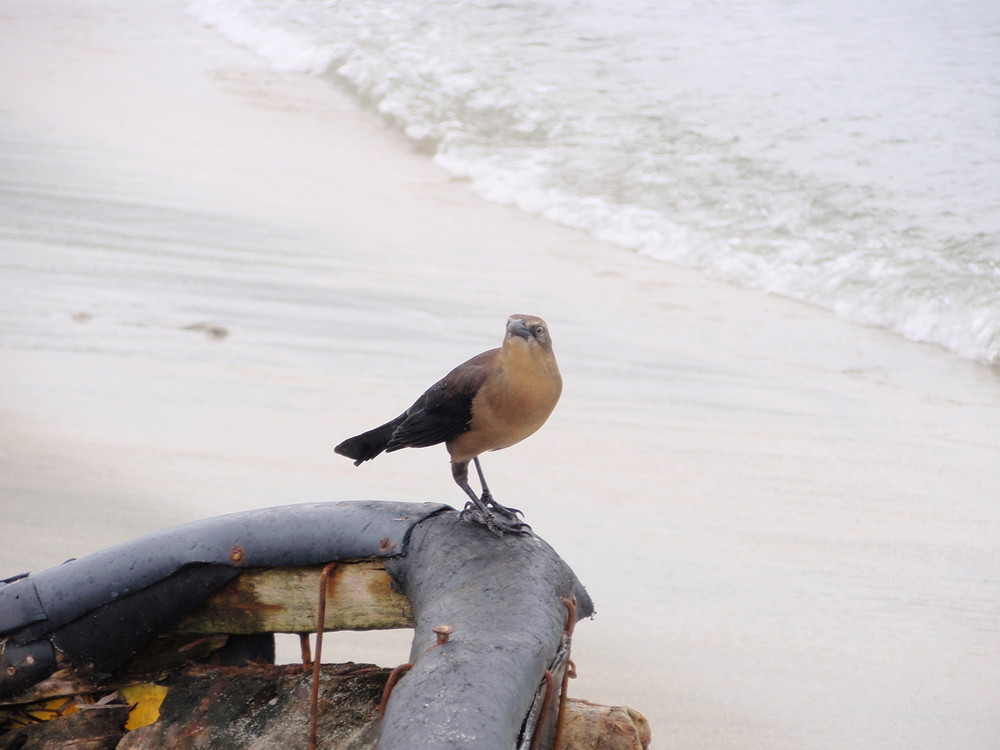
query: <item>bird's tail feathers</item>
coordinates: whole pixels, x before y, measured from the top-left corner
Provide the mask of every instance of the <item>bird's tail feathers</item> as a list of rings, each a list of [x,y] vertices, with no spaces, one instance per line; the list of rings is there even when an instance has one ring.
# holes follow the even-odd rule
[[[334,448],[336,453],[354,460],[355,467],[363,462],[375,458],[385,450],[395,430],[405,417],[404,414],[389,422],[359,435],[347,439]]]

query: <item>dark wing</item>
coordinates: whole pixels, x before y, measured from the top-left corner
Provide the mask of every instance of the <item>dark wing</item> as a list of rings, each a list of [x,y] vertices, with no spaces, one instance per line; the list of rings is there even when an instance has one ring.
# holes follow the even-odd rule
[[[458,366],[424,393],[405,413],[405,418],[395,429],[385,450],[389,452],[407,447],[425,447],[448,441],[469,429],[472,418],[472,402],[477,392],[492,372],[499,348],[482,353]]]

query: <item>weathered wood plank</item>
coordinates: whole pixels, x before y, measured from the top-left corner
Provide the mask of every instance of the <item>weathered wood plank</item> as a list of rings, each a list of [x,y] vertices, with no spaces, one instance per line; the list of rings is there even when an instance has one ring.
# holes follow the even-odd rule
[[[317,627],[317,609],[322,565],[310,567],[249,569],[211,596],[172,630],[176,634],[199,634],[295,633],[314,632]],[[378,559],[352,562],[342,562],[333,571],[328,581],[325,630],[368,630],[412,627],[412,616],[407,599],[392,589],[391,580]]]

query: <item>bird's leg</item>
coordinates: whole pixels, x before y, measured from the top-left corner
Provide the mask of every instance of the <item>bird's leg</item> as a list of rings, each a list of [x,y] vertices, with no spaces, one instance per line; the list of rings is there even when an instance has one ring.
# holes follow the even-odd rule
[[[468,483],[468,462],[452,462],[452,473],[456,482],[468,496],[470,500],[460,514],[463,519],[469,518],[485,526],[500,538],[506,533],[528,533],[531,528],[513,516],[505,517],[496,513],[491,508],[492,501],[488,502],[477,496]]]
[[[485,478],[478,456],[473,459],[478,474],[482,489],[481,499],[484,503],[492,508],[505,517],[513,521],[518,521],[518,515],[523,516],[523,512],[518,509],[506,507],[495,500],[492,495],[487,485]]]

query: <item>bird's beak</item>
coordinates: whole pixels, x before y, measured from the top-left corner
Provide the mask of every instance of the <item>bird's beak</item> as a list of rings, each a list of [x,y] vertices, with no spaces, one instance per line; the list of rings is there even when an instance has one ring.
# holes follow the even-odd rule
[[[531,336],[531,332],[522,319],[517,318],[508,322],[506,330],[508,334],[520,337],[530,341]]]

